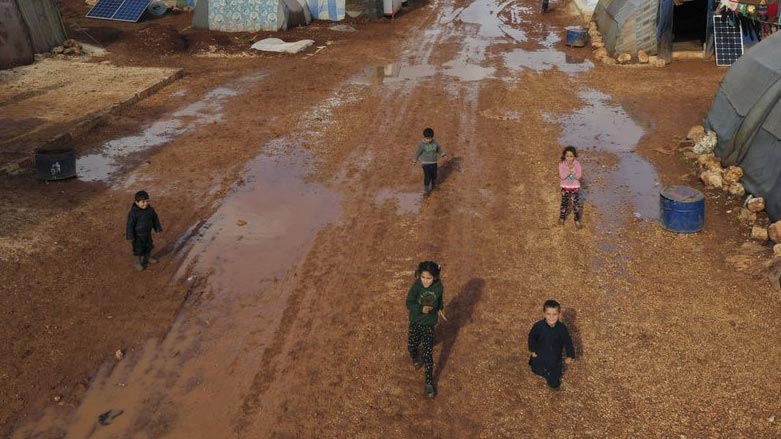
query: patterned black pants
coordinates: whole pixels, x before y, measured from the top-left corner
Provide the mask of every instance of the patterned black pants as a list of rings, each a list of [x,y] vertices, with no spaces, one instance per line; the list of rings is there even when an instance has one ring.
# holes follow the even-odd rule
[[[561,188],[561,196],[560,219],[565,220],[571,203],[571,205],[575,217],[575,221],[580,221],[582,211],[580,201],[579,188]]]
[[[435,337],[434,326],[430,325],[422,325],[410,323],[409,327],[408,342],[408,349],[414,363],[419,361],[418,355],[421,354],[420,360],[424,363],[425,369],[425,380],[426,384],[433,385],[433,347],[435,343]],[[422,354],[419,350],[422,344]]]

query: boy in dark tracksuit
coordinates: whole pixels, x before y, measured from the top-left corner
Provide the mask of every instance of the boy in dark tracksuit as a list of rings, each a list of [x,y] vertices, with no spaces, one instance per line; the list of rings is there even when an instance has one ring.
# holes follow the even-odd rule
[[[528,347],[530,354],[529,363],[534,373],[545,377],[550,387],[554,390],[559,390],[562,371],[562,349],[566,348],[567,357],[564,362],[568,364],[575,358],[575,352],[571,337],[565,325],[559,321],[560,311],[560,304],[554,300],[547,300],[543,306],[544,318],[533,325],[528,338]]]
[[[421,159],[424,176],[424,195],[428,195],[434,189],[437,176],[437,157],[440,156],[444,157],[446,154],[438,143],[433,139],[434,135],[434,131],[430,128],[426,128],[423,132],[424,137],[420,142],[413,159],[413,164],[416,164],[419,159]]]
[[[406,301],[406,306],[409,312],[408,350],[411,356],[415,369],[425,366],[425,394],[432,399],[436,393],[433,381],[433,348],[435,341],[434,329],[439,316],[447,320],[443,310],[443,294],[444,288],[439,278],[440,268],[434,261],[425,261],[420,263],[416,272],[416,279],[409,291]],[[420,349],[422,344],[422,354]]]
[[[153,248],[152,231],[162,232],[162,228],[160,224],[159,219],[154,209],[149,203],[149,194],[144,191],[140,191],[135,194],[135,201],[128,214],[126,230],[126,240],[132,240],[132,247],[134,259],[134,266],[137,271],[141,271],[149,264],[153,264],[157,262],[150,254]]]

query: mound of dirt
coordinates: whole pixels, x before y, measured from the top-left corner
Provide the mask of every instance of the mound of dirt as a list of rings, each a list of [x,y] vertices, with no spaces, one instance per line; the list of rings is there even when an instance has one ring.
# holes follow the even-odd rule
[[[154,24],[150,24],[139,31],[134,33],[125,33],[122,38],[127,40],[128,44],[136,48],[144,50],[144,53],[154,55],[166,55],[183,52],[187,50],[188,46],[187,40],[172,26]]]

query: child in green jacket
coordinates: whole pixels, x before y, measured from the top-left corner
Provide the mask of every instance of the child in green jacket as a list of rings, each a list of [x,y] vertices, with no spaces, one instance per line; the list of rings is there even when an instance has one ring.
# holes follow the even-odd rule
[[[415,273],[416,279],[409,291],[406,301],[406,305],[409,312],[409,322],[408,349],[412,359],[414,367],[418,370],[425,365],[425,395],[432,399],[436,393],[433,381],[433,347],[435,343],[435,336],[434,329],[439,316],[446,321],[447,319],[443,310],[443,294],[444,288],[440,280],[440,266],[432,261],[422,261]]]

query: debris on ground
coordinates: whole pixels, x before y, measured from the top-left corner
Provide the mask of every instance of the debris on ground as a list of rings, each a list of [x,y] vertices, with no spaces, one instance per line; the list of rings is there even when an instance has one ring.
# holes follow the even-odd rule
[[[773,223],[768,226],[768,233],[770,240],[771,240],[778,245],[778,243],[781,243],[781,220]]]
[[[115,351],[115,356],[116,360],[120,361],[124,358],[124,354],[123,350],[119,349]]]
[[[98,417],[98,421],[100,425],[105,426],[109,425],[115,418],[123,414],[124,411],[120,409],[112,409],[102,413]]]
[[[688,133],[686,137],[690,140],[695,144],[701,140],[705,135],[705,128],[701,125],[696,125],[691,128]]]
[[[649,62],[649,56],[645,51],[641,50],[639,50],[637,54],[638,62],[638,63],[643,64],[648,64]]]
[[[294,42],[286,42],[277,38],[267,38],[254,43],[251,47],[252,49],[261,51],[296,54],[311,46],[314,42],[314,40],[302,40]]]

